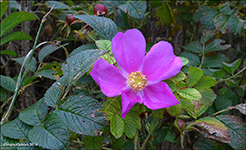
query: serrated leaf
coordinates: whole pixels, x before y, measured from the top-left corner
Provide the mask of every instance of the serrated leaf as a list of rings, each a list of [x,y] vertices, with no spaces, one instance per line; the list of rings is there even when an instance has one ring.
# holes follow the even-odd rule
[[[66,124],[63,121],[56,110],[55,110],[46,117],[48,118],[46,118],[43,126],[36,126],[30,131],[28,135],[29,139],[32,143],[38,143],[38,147],[39,146],[46,149],[62,149],[66,147],[67,147],[68,143],[69,136]]]
[[[202,96],[202,98],[201,103],[207,106],[211,106],[216,98],[217,96],[213,91],[212,89],[208,89],[204,90],[199,90],[199,91]]]
[[[41,77],[39,76],[44,77],[54,80],[56,80],[56,79],[53,75],[56,71],[51,69],[46,69],[42,70],[35,74],[33,77],[39,77],[37,76]]]
[[[101,136],[97,136],[95,137],[91,136],[88,136],[84,137],[84,145],[86,150],[100,150],[102,149],[102,145],[103,137]]]
[[[1,126],[1,131],[4,136],[15,139],[28,139],[28,134],[29,132],[32,128],[32,126],[28,125],[23,122],[18,118],[15,118],[17,119],[8,122]]]
[[[216,29],[222,31],[220,32],[224,34],[225,32],[226,34],[227,22],[229,20],[229,16],[221,14],[217,16],[215,20],[215,25]]]
[[[182,47],[187,50],[197,53],[202,53],[203,49],[203,48],[200,42],[196,41],[193,42],[187,45],[183,46]]]
[[[181,81],[185,79],[186,77],[186,76],[181,70],[179,73],[174,76],[170,78],[170,80],[179,81]]]
[[[216,31],[214,30],[204,30],[203,34],[202,32],[201,40],[200,40],[202,44],[204,44],[216,34]]]
[[[59,105],[58,111],[61,117],[67,125],[69,129],[73,131],[74,132],[85,135],[93,135],[95,136],[97,132],[96,131],[100,130],[104,125],[106,122],[105,117],[104,119],[103,113],[99,113],[98,111],[102,108],[101,104],[96,100],[90,97],[82,95],[74,95],[69,98],[60,106]]]
[[[67,79],[63,76],[54,83],[52,85],[46,92],[44,95],[44,99],[48,106],[54,107],[55,108],[59,99],[63,93],[65,88],[68,83]]]
[[[243,104],[239,104],[235,106],[234,107],[234,108],[239,110],[242,114],[246,115],[246,103],[241,103]]]
[[[133,122],[132,118],[126,116],[129,114],[127,114],[124,119],[124,131],[125,135],[129,138],[133,138],[137,131],[137,129],[134,125],[134,124],[131,123]]]
[[[0,53],[0,55],[5,55],[3,54],[9,55],[13,55],[11,56],[17,57],[17,53],[15,51],[11,50],[1,50]]]
[[[203,67],[208,67],[217,68],[221,68],[222,66],[222,62],[227,61],[227,58],[222,54],[218,53],[213,55],[212,55],[208,57],[204,60]]]
[[[196,55],[190,52],[183,52],[179,55],[186,58],[189,60],[189,64],[187,65],[192,66],[198,66],[200,63],[200,58]]]
[[[174,17],[173,11],[168,3],[169,2],[163,2],[160,4],[162,5],[157,8],[156,9],[155,19],[156,17],[159,21],[156,22],[158,26],[160,23],[162,26],[171,24],[173,21],[176,25],[176,21]]]
[[[90,26],[100,35],[105,39],[108,40],[112,40],[112,39],[118,31],[116,24],[110,19],[105,17],[94,16],[90,15],[75,15],[74,17],[79,19],[83,21]]]
[[[241,59],[238,59],[234,61],[235,62],[229,63],[223,62],[222,65],[225,70],[229,73],[233,75],[236,70],[240,65],[241,63]]]
[[[245,23],[242,21],[244,20],[242,20],[236,16],[237,12],[236,14],[236,10],[235,13],[232,14],[227,22],[227,25],[230,31],[230,33],[239,34],[241,34],[244,30]]]
[[[129,1],[128,3],[119,5],[118,8],[119,8],[124,11],[124,12],[130,14],[128,15],[134,18],[141,19],[142,19],[147,8],[147,4],[146,1]]]
[[[107,40],[96,40],[95,42],[97,46],[100,50],[111,50],[111,41]]]
[[[231,142],[228,144],[233,148],[238,150],[241,149],[245,149],[246,147],[246,130],[246,126],[245,122],[242,121],[242,119],[236,116],[228,115],[219,115],[214,118],[217,118],[219,120],[229,129],[231,137]]]
[[[187,89],[182,89],[178,91],[178,94],[184,98],[192,100],[199,100],[197,101],[201,100],[202,96],[201,95],[196,89],[192,88],[185,88]]]
[[[188,70],[188,75],[186,83],[187,83],[188,87],[193,87],[203,75],[204,73],[201,69],[194,67],[189,67]]]
[[[12,91],[10,92],[14,92],[16,87],[16,85],[15,81],[11,78],[7,76],[0,75],[0,85],[7,90]]]
[[[188,59],[184,57],[180,57],[182,61],[182,65],[183,63],[182,67],[183,66],[187,65],[189,62],[189,60]]]
[[[42,99],[41,99],[37,102],[31,106],[20,112],[19,117],[21,120],[27,124],[32,125],[41,125],[45,117],[48,112],[48,107],[44,101],[43,97]]]
[[[0,149],[11,149],[16,150],[17,146],[16,148],[15,144],[19,143],[19,140],[15,139],[13,139],[3,136],[2,131],[1,133],[1,144]]]
[[[211,8],[207,6],[204,6],[199,9],[195,11],[197,12],[194,13],[194,20],[197,21],[201,21],[201,19],[206,13],[207,15],[207,12],[211,10]]]
[[[113,115],[110,120],[110,130],[112,134],[116,139],[120,138],[123,134],[124,130],[124,122],[122,118],[118,115]]]
[[[208,29],[212,29],[216,26],[214,26],[214,22],[216,18],[219,14],[216,10],[212,9],[208,9],[201,19],[201,24],[203,25]]]
[[[67,42],[66,44],[62,44],[64,45],[59,46],[52,44],[48,45],[44,47],[39,51],[38,58],[38,59],[41,63],[45,57],[55,51],[61,48],[62,47],[66,46],[67,45],[69,44]]]
[[[73,56],[68,58],[66,61],[66,63],[62,65],[62,69],[64,74],[64,76],[68,81],[68,82],[72,83],[72,82],[77,80],[78,79],[90,69],[93,65],[97,59],[105,53],[105,51],[99,50],[86,50],[88,51],[83,51]]]
[[[36,68],[36,64],[37,64],[36,60],[33,56],[32,59],[32,61],[31,59],[29,70],[33,72],[35,72]],[[22,56],[24,57],[14,58],[15,61],[21,65],[23,65],[24,60],[26,56]],[[28,64],[26,63],[25,62],[24,67],[27,68]]]
[[[179,104],[172,106],[168,108],[167,109],[168,113],[172,116],[176,116],[180,115],[182,111],[181,105],[179,102]]]
[[[11,14],[4,19],[0,24],[1,28],[0,37],[2,37],[4,35],[20,23],[25,21],[39,19],[35,15],[29,12],[15,12]],[[16,19],[17,18],[19,19]]]
[[[109,117],[109,119],[119,111],[120,111],[121,107],[121,103],[119,101],[120,98],[108,98],[103,104],[103,109],[102,107],[101,112],[106,112],[107,116],[108,119]]]
[[[225,42],[221,39],[216,39],[210,43],[206,46],[204,52],[205,50],[205,54],[206,53],[219,50],[225,50],[231,47],[232,46],[228,44],[224,45],[221,45],[222,42]]]
[[[82,51],[93,49],[97,49],[98,47],[94,44],[87,44],[80,46],[73,50],[68,57],[68,58],[73,56],[81,52]]]
[[[66,9],[70,8],[66,5],[60,2],[54,1],[47,1],[46,4],[48,7],[52,7],[54,4],[54,8],[52,9]]]
[[[231,139],[230,133],[228,129],[222,122],[217,119],[213,117],[204,117],[206,118],[202,118],[196,121],[195,124],[199,127],[201,132],[207,137],[225,143],[230,143]]]
[[[163,119],[164,117],[164,112],[166,109],[167,108],[163,108],[161,109],[153,110],[152,113],[155,118],[159,119]]]
[[[211,87],[216,85],[218,83],[213,77],[209,76],[205,76],[200,79],[198,81],[194,88],[199,89],[197,90],[207,89]]]
[[[218,80],[224,77],[226,73],[224,70],[220,70],[215,72],[214,71],[214,75]]]
[[[229,3],[230,2],[226,2],[226,5],[220,8],[220,13],[227,15],[229,15],[234,11],[232,10],[231,9]]]
[[[13,32],[12,32],[2,37],[0,41],[0,45],[2,45],[11,41],[18,40],[32,40],[32,37],[26,33],[24,32],[19,31],[15,31]]]

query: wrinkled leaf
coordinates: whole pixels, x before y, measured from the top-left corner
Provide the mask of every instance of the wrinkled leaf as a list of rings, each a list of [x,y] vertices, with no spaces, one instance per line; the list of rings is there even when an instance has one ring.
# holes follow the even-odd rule
[[[147,4],[146,1],[129,1],[128,3],[119,5],[118,8],[119,8],[124,11],[124,12],[130,14],[128,15],[134,18],[141,19],[142,19],[147,8]]]
[[[179,102],[179,104],[172,106],[168,108],[167,109],[168,113],[172,116],[176,116],[180,115],[182,111],[181,105]]]
[[[239,104],[235,106],[234,107],[234,108],[239,110],[239,111],[245,115],[246,115],[246,103],[241,103],[243,104]]]
[[[230,143],[231,139],[230,132],[226,126],[220,121],[217,119],[213,117],[204,117],[206,118],[202,118],[196,121],[195,123],[199,128],[202,133],[207,137],[225,143]]]
[[[118,31],[116,24],[110,19],[105,17],[101,17],[89,15],[75,15],[74,17],[79,19],[83,21],[90,26],[100,35],[105,39],[107,40],[111,40]]]
[[[140,129],[141,127],[141,120],[137,113],[138,112],[129,111],[123,120],[124,120],[124,132],[128,138],[133,138],[137,131],[137,129]]]
[[[124,130],[124,122],[122,118],[118,115],[113,115],[110,120],[110,130],[112,134],[116,139],[120,138],[123,134]]]
[[[97,131],[101,129],[104,125],[106,123],[103,114],[98,112],[102,107],[100,103],[96,100],[90,97],[82,95],[74,95],[69,98],[60,106],[59,105],[58,111],[61,117],[67,125],[69,129],[73,131],[74,132],[85,135],[96,135]]]
[[[45,117],[48,112],[48,107],[44,101],[43,97],[42,99],[41,99],[37,102],[31,106],[20,112],[19,117],[24,123],[31,125],[41,125]]]
[[[220,39],[215,39],[215,40],[208,44],[205,48],[205,53],[206,53],[219,50],[225,50],[231,47],[231,45],[227,44],[226,45],[222,45],[220,44],[224,41]]]
[[[194,88],[195,88],[199,90],[203,89],[207,89],[211,87],[216,85],[218,83],[213,77],[209,76],[205,76],[200,79],[198,81]]]
[[[84,137],[84,145],[86,150],[100,150],[102,149],[102,145],[103,137],[101,136],[97,136],[95,137],[91,136],[88,136]]]
[[[59,115],[56,110],[55,110],[46,117],[48,118],[46,118],[43,126],[36,126],[30,131],[28,135],[29,139],[32,143],[38,143],[38,147],[39,146],[46,149],[62,149],[66,147],[67,147],[68,143],[69,136],[67,128],[65,124]]]
[[[240,117],[229,115],[219,115],[214,118],[216,118],[222,122],[229,130],[230,131],[231,139],[230,146],[235,149],[239,150],[240,149],[245,149],[246,147],[246,126],[245,122],[242,121]]]
[[[81,52],[82,51],[93,49],[97,49],[98,47],[94,44],[87,44],[80,46],[73,50],[68,57],[68,58],[73,56]]]
[[[170,79],[170,80],[181,81],[185,79],[186,77],[186,76],[181,70],[180,72],[171,78]]]
[[[229,15],[234,11],[232,10],[231,9],[229,3],[230,2],[226,2],[226,5],[220,8],[220,13],[227,15]]]
[[[168,2],[162,2],[160,6],[157,8],[156,9],[155,19],[156,17],[159,21],[156,22],[158,26],[160,23],[162,26],[171,24],[172,22],[176,23],[176,21],[174,17],[173,11]]]
[[[201,69],[194,67],[189,67],[188,70],[188,75],[186,83],[187,83],[188,87],[193,87],[203,75],[204,73]]]
[[[197,101],[201,100],[202,96],[201,95],[196,89],[192,88],[184,88],[186,89],[182,89],[178,91],[178,94],[184,98],[192,100],[199,100]]]
[[[217,96],[213,91],[212,89],[208,89],[204,90],[199,90],[199,91],[202,96],[202,98],[201,103],[207,106],[211,106],[216,98]]]
[[[119,112],[121,108],[121,104],[120,100],[119,102],[120,98],[108,98],[103,104],[103,108],[101,110],[102,112],[106,112],[107,116],[108,119],[109,117],[109,119],[118,112]]]
[[[242,19],[239,18],[235,15],[237,14],[235,10],[235,13],[232,14],[227,22],[227,25],[230,31],[230,33],[231,33],[238,34],[236,33],[241,34],[244,30],[244,28],[245,24]]]
[[[54,4],[54,8],[52,9],[66,9],[70,8],[66,5],[60,2],[56,1],[47,1],[46,4],[48,7],[52,7]]]
[[[15,139],[26,139],[28,138],[28,134],[29,132],[32,128],[32,126],[28,125],[23,122],[18,118],[15,118],[17,119],[8,122],[1,126],[1,131],[4,136]]]
[[[202,44],[204,44],[216,34],[215,30],[204,30],[201,37],[201,40],[200,40]]]

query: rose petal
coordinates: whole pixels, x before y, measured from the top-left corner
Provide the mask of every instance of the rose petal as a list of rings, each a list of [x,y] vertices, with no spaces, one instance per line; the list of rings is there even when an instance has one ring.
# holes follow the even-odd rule
[[[139,30],[135,29],[130,29],[132,30],[127,30],[124,34],[121,32],[117,33],[113,39],[112,40],[112,51],[118,65],[121,69],[126,75],[130,74],[131,72],[140,71],[142,67],[144,57],[145,53],[146,44],[145,39],[141,32]]]
[[[141,91],[137,92],[135,92],[131,89],[127,89],[123,91],[121,95],[122,101],[122,118],[124,118],[128,112],[137,102],[142,103],[142,98],[141,98],[143,93]]]
[[[176,75],[180,70],[182,67],[182,60],[178,57],[175,56],[173,52],[173,48],[171,44],[167,42],[163,41],[161,41],[159,42],[153,46],[146,56],[145,55],[144,62],[142,72],[146,76],[149,83],[156,83],[162,80],[164,80]]]
[[[98,59],[95,63],[93,68],[90,74],[100,87],[103,94],[107,96],[107,97],[111,97],[116,96],[121,94],[121,91],[127,87],[127,79],[118,68],[113,65],[108,63],[106,60],[102,59]]]
[[[144,95],[143,97],[143,101],[144,105],[151,109],[155,110],[156,109],[167,108],[171,106],[177,105],[179,102],[176,98],[175,96],[169,87],[165,82],[160,82],[158,83],[146,86],[143,90]]]

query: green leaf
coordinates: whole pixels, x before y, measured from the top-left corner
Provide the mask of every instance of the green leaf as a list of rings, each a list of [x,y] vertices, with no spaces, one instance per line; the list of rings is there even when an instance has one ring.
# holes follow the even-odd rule
[[[90,97],[82,95],[74,95],[69,98],[60,106],[59,105],[58,111],[61,117],[67,125],[69,129],[73,131],[74,132],[85,135],[96,135],[97,131],[101,129],[104,125],[106,123],[103,114],[98,112],[102,107],[100,103],[96,100]]]
[[[2,131],[1,133],[1,147],[0,148],[3,149],[11,149],[16,150],[17,149],[16,144],[19,143],[19,140],[15,139],[13,139],[3,136]]]
[[[29,132],[32,128],[33,127],[24,123],[18,118],[14,119],[16,120],[9,121],[3,125],[1,127],[1,131],[4,136],[15,139],[28,139],[28,134]]]
[[[122,28],[126,29],[130,29],[131,28],[128,21],[128,17],[126,13],[120,9],[117,9],[118,16],[117,14],[116,19],[116,25]]]
[[[243,20],[237,17],[237,11],[235,11],[230,17],[228,21],[227,20],[227,25],[229,28],[230,29],[230,33],[231,33],[238,34],[236,33],[241,34],[244,30],[244,28],[245,24]]]
[[[69,136],[68,131],[66,125],[63,121],[59,115],[56,110],[49,114],[45,120],[45,121],[43,126],[36,126],[30,131],[28,135],[29,139],[32,143],[38,143],[38,147],[39,146],[46,149],[62,149],[68,146],[69,141],[68,143]]]
[[[16,32],[12,32],[2,37],[0,41],[0,45],[2,45],[11,41],[18,40],[32,40],[32,37],[26,33],[24,32],[18,31],[14,31]]]
[[[154,17],[160,21],[155,22],[157,23],[157,25],[161,24],[162,26],[171,24],[173,21],[176,25],[176,21],[174,17],[173,11],[168,2],[163,2],[160,4],[162,5],[157,8],[156,9],[156,13]]]
[[[213,91],[212,89],[207,89],[205,90],[199,90],[199,91],[202,96],[202,98],[201,103],[205,105],[206,106],[211,106],[216,98],[217,96]]]
[[[66,46],[67,45],[69,44],[67,42],[66,44],[62,44],[64,45],[59,46],[52,44],[48,45],[44,47],[39,51],[38,58],[38,59],[41,63],[45,57],[55,51],[61,48],[62,47]]]
[[[179,55],[186,58],[189,60],[189,64],[187,65],[192,66],[198,66],[200,64],[200,60],[198,56],[192,53],[188,52],[183,52]]]
[[[163,108],[161,109],[153,110],[152,113],[155,118],[159,119],[163,119],[164,117],[164,112],[166,109],[167,108]]]
[[[179,81],[183,81],[186,77],[186,76],[181,70],[179,73],[174,76],[170,78],[170,80]]]
[[[168,108],[167,109],[168,113],[172,116],[179,116],[180,115],[182,111],[181,105],[179,102],[179,104],[172,106]]]
[[[223,62],[222,65],[225,70],[229,73],[233,75],[236,70],[237,68],[238,70],[238,66],[239,67],[241,63],[241,59],[238,59],[233,62],[229,64],[230,63],[227,63]]]
[[[114,98],[107,98],[107,99],[103,104],[104,107],[100,110],[103,112],[106,112],[107,116],[108,119],[109,117],[109,121],[111,117],[121,110],[120,96],[119,98],[112,97]]]
[[[55,5],[53,9],[66,9],[70,8],[66,5],[60,2],[54,1],[47,1],[46,4],[48,7],[53,7],[51,6]]]
[[[112,40],[112,39],[118,31],[116,24],[111,19],[104,17],[95,16],[89,15],[75,15],[74,17],[79,19],[83,21],[90,26],[101,36],[105,39],[108,40]]]
[[[225,50],[231,47],[232,46],[228,44],[224,45],[221,45],[222,42],[225,42],[221,39],[215,39],[215,40],[208,44],[205,48],[205,53],[206,53],[219,50]]]
[[[124,122],[122,118],[118,115],[114,115],[110,120],[110,130],[112,134],[116,139],[120,138],[123,134],[124,130]]]
[[[158,137],[155,139],[160,143],[162,143],[165,139],[168,133],[172,127],[172,125],[170,125],[168,126],[162,127],[158,134]]]
[[[2,101],[2,102],[6,100],[7,98],[7,96],[3,88],[0,87],[0,101]]]
[[[39,19],[34,14],[27,12],[15,12],[11,14],[4,19],[0,24],[1,28],[0,37],[1,37],[11,30],[20,23],[25,21]],[[17,18],[19,19],[16,19]]]
[[[194,67],[189,67],[188,70],[188,75],[186,83],[187,83],[188,87],[193,87],[203,75],[204,73],[201,69]]]
[[[187,50],[197,53],[202,53],[203,49],[203,48],[200,42],[196,41],[193,42],[187,45],[183,46],[182,47]]]
[[[81,52],[82,51],[93,49],[98,49],[98,47],[94,44],[86,44],[81,46],[80,46],[73,50],[68,57],[69,58]]]
[[[124,12],[130,14],[128,15],[134,18],[141,19],[142,19],[147,8],[147,4],[146,1],[129,1],[128,3],[119,5],[118,8],[124,11]]]
[[[199,89],[197,90],[207,89],[211,87],[216,85],[218,83],[213,77],[209,76],[205,76],[200,79],[198,81],[194,88]]]
[[[220,30],[222,34],[226,33],[227,25],[227,21],[229,20],[229,16],[221,14],[217,16],[215,20],[215,25],[216,29]]]
[[[217,68],[221,68],[222,66],[222,62],[227,61],[227,59],[223,54],[217,53],[208,57],[204,60],[203,67],[208,67]]]
[[[178,94],[184,98],[192,100],[199,100],[197,101],[201,100],[202,96],[201,95],[196,89],[192,88],[185,88],[187,89],[182,89],[178,91]]]
[[[204,44],[216,34],[216,31],[214,30],[204,30],[201,37],[201,40],[200,40],[202,44]]]
[[[7,1],[1,1],[0,4],[0,9],[1,7],[0,12],[0,18],[2,18],[2,17],[6,11],[8,7],[9,6],[7,6],[9,2]]]
[[[235,106],[234,107],[234,108],[239,110],[242,114],[246,115],[246,103],[241,103],[243,104],[239,104]]]
[[[0,84],[2,87],[9,91],[14,92],[16,87],[16,85],[15,81],[11,78],[7,76],[0,75],[0,82],[1,80]]]
[[[50,69],[46,69],[42,70],[35,74],[33,77],[38,77],[39,76],[49,78],[49,79],[56,80],[56,78],[51,74],[53,74],[57,71]]]
[[[48,107],[44,101],[43,97],[42,99],[41,99],[37,102],[31,106],[20,112],[19,117],[24,123],[31,125],[41,125],[45,117],[48,112]]]
[[[89,50],[85,51],[82,51],[79,53],[73,56],[68,58],[66,61],[68,63],[63,64],[62,67],[63,72],[65,77],[67,78],[68,82],[72,82],[77,80],[78,79],[90,69],[93,65],[96,60],[105,53],[105,51],[99,50]]]
[[[200,140],[195,142],[193,146],[193,149],[196,150],[223,150],[222,146],[218,143],[212,140],[208,139],[200,139]]]
[[[219,14],[218,11],[210,8],[211,9],[207,9],[207,10],[203,15],[200,20],[201,20],[201,24],[205,26],[207,29],[211,29],[215,28],[214,23],[214,22],[216,18]]]
[[[199,127],[200,131],[207,137],[224,143],[229,143],[231,139],[230,133],[227,127],[219,120],[213,117],[206,117],[198,120],[196,120],[195,124]]]
[[[218,80],[223,78],[225,76],[226,72],[224,70],[221,70],[214,72],[214,75]]]
[[[95,42],[97,46],[100,50],[111,50],[111,41],[107,40],[96,40]]]
[[[195,107],[191,100],[186,99],[182,98],[180,98],[180,103],[181,101],[182,108],[188,112],[189,112],[190,115],[190,112],[192,116],[196,115],[194,113],[194,109]]]
[[[101,136],[97,136],[95,137],[91,136],[88,136],[84,137],[84,146],[86,150],[100,150],[102,149],[102,145],[103,137]]]
[[[222,96],[224,96],[228,98],[230,98],[234,95],[234,91],[233,93],[232,89],[225,87],[223,89],[222,87],[219,91],[219,94]]]
[[[54,107],[55,108],[59,99],[60,99],[64,91],[66,86],[68,83],[67,79],[63,76],[54,83],[52,85],[46,92],[44,95],[44,99],[48,106]]]
[[[241,119],[241,118],[235,116],[229,115],[219,115],[215,117],[219,120],[229,129],[231,137],[231,142],[228,144],[233,148],[238,150],[241,149],[245,149],[246,147],[246,129],[246,125]]]
[[[9,55],[13,55],[11,56],[17,57],[17,53],[15,51],[9,50],[1,50],[0,53],[0,55],[5,55],[3,54]]]
[[[232,10],[231,9],[229,3],[230,2],[226,2],[226,5],[220,8],[220,13],[227,15],[229,15],[234,11]]]
[[[182,63],[183,65],[181,66],[184,66],[188,64],[189,62],[189,60],[188,59],[184,57],[179,57],[182,59]]]
[[[36,68],[36,64],[37,64],[36,60],[33,56],[32,59],[32,61],[31,59],[29,70],[33,72],[35,72]],[[14,58],[15,61],[21,65],[23,65],[24,60],[26,56],[22,56],[24,57]],[[28,64],[26,63],[25,62],[24,67],[27,68]]]
[[[123,120],[124,120],[124,131],[125,135],[129,138],[133,138],[137,131],[137,129],[133,123],[134,120],[127,114]]]
[[[214,102],[215,106],[218,112],[219,111],[225,109],[232,105],[232,101],[229,99],[227,97],[218,95]],[[226,113],[225,111],[224,113]]]

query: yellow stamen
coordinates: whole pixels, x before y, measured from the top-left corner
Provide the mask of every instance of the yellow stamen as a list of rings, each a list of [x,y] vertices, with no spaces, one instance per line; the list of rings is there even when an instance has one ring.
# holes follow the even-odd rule
[[[128,77],[128,81],[127,81],[130,86],[131,87],[133,88],[135,92],[141,90],[146,86],[147,82],[146,76],[145,75],[141,75],[143,74],[139,71],[135,71],[137,72],[132,72]]]

